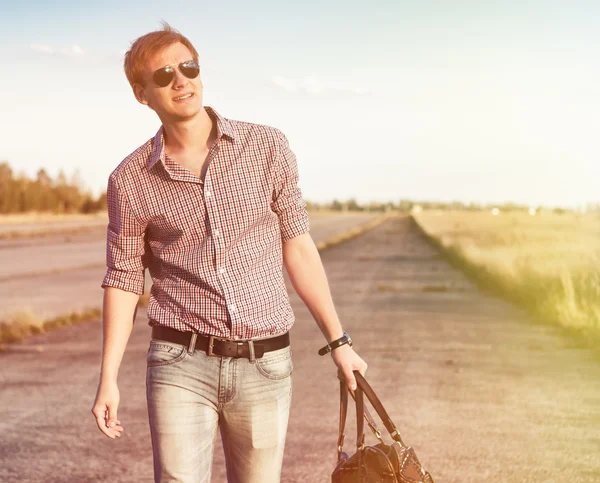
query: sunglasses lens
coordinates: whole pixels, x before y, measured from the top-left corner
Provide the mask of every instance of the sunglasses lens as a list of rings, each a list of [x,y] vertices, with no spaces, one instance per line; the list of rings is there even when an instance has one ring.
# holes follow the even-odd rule
[[[170,84],[174,76],[172,67],[165,67],[156,71],[153,76],[154,81],[158,87],[164,87]]]
[[[190,79],[196,78],[199,74],[199,65],[196,61],[190,60],[192,61],[187,61],[180,64],[180,70],[183,75]]]

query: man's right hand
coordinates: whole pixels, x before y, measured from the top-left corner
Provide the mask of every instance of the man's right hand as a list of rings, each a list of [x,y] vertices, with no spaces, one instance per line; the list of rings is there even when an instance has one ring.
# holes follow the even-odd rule
[[[120,397],[118,387],[116,383],[101,383],[99,385],[92,411],[99,429],[108,437],[112,439],[119,438],[124,429],[117,418],[117,413]]]

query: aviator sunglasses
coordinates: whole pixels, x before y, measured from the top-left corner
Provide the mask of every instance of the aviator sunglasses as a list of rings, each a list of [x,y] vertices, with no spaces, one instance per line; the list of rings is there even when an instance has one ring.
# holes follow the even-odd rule
[[[158,87],[166,87],[171,83],[174,77],[174,68],[171,66],[166,66],[155,71],[153,75],[153,80]],[[183,75],[189,79],[195,79],[199,74],[200,66],[195,60],[189,60],[183,62],[178,65],[178,69]]]

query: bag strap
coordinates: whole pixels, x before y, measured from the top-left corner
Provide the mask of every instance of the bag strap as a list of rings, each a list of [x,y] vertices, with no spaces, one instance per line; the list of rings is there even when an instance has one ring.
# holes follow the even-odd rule
[[[384,442],[382,438],[382,434],[377,425],[366,406],[364,408],[364,416],[368,426],[372,432],[380,442]],[[350,396],[351,395],[354,400],[355,398],[354,393],[350,392]]]
[[[373,406],[393,439],[405,447],[405,445],[395,425],[389,416],[383,405],[371,387],[366,380],[360,373],[358,370],[353,370],[357,385],[357,398],[356,403],[362,405],[364,411],[364,404],[362,396],[363,391]],[[360,425],[362,426],[362,416]],[[360,392],[360,401],[358,400]]]
[[[364,378],[358,371],[354,371],[358,387],[355,393],[358,394],[360,388],[361,397],[363,391],[377,412],[391,436],[396,441],[402,446],[406,446],[402,440],[398,431],[379,399],[371,387]],[[360,420],[361,429],[359,431],[357,422],[357,446],[360,446],[359,440],[360,436],[364,431],[364,424],[359,416],[361,413],[358,407],[359,401],[357,401],[355,394],[350,390],[344,381],[340,380],[340,413],[338,443],[338,462],[343,450],[343,445],[345,437],[345,426],[347,417],[348,393],[349,391],[357,406],[357,421]],[[362,413],[370,429],[379,440],[383,442],[380,432],[374,420],[367,409],[364,405],[364,399],[362,399]]]
[[[348,392],[355,401],[355,394],[350,391],[344,381],[340,381],[340,413],[339,422],[338,445],[338,462],[341,455],[345,438],[345,426],[347,417],[348,397]],[[364,407],[364,417],[370,429],[380,442],[383,442],[382,435],[375,422],[366,407]]]
[[[347,414],[348,398],[348,391],[346,386],[344,382],[340,379],[340,418],[339,423],[338,446],[338,462],[343,450],[343,446],[345,435],[345,426]]]
[[[356,442],[357,450],[359,453],[359,469],[360,465],[362,450],[364,447],[365,434],[364,433],[364,411],[365,409],[364,404],[363,391],[360,385],[358,385],[355,391],[356,418],[357,424],[357,440]]]

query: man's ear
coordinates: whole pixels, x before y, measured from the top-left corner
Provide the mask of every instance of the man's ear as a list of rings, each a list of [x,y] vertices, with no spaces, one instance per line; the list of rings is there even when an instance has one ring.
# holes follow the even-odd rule
[[[148,105],[149,103],[146,97],[145,90],[143,86],[136,82],[133,86],[133,91],[136,98],[141,104]]]

